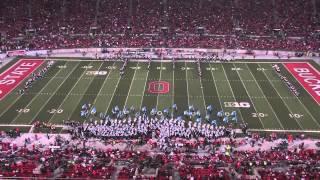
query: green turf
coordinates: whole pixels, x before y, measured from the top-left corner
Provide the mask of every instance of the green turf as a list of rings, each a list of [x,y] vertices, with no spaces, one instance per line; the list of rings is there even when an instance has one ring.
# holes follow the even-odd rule
[[[237,111],[239,121],[248,123],[250,128],[257,129],[313,130],[320,130],[320,108],[289,72],[282,66],[283,74],[289,78],[298,88],[301,93],[300,97],[294,96],[271,68],[272,63],[201,63],[202,77],[198,77],[197,64],[193,62],[152,62],[149,71],[147,62],[129,62],[123,78],[119,76],[119,70],[123,63],[119,61],[111,61],[107,62],[97,61],[79,61],[75,60],[60,60],[50,69],[45,78],[39,81],[24,95],[20,96],[14,91],[0,102],[0,124],[30,124],[36,120],[60,124],[65,120],[74,120],[85,121],[86,119],[80,117],[80,111],[83,103],[91,103],[96,107],[98,112],[110,114],[113,107],[117,105],[121,108],[134,106],[138,110],[145,105],[149,110],[154,107],[160,110],[171,107],[173,103],[177,104],[178,110],[173,116],[180,116],[189,105],[193,105],[204,114],[206,106],[213,105],[214,110],[209,119],[217,119],[219,123],[223,124],[216,115],[218,111],[222,110],[227,113]],[[153,81],[167,81],[170,85],[170,91],[166,94],[151,94],[148,90],[148,84]],[[227,102],[247,102],[252,106],[248,108],[226,107]],[[106,71],[106,74],[94,76],[88,74],[88,71]],[[28,112],[16,112],[20,109],[28,109]],[[10,66],[13,62],[0,70],[3,71]],[[313,64],[318,70],[319,66]]]

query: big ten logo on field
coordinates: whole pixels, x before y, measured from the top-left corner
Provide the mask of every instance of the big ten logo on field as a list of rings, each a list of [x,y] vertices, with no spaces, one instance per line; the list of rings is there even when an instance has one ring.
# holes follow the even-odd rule
[[[165,94],[169,92],[170,90],[170,84],[168,82],[164,81],[153,81],[148,83],[148,92],[154,94]]]

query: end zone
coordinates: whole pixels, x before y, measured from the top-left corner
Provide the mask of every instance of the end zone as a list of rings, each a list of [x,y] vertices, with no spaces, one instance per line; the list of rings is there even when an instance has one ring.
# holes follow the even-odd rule
[[[39,59],[22,59],[18,61],[4,72],[0,74],[0,100],[1,100],[5,97],[13,90],[25,79],[41,65],[44,61]]]
[[[286,68],[295,78],[300,84],[312,97],[317,103],[319,106],[320,104],[320,75],[319,71],[314,68],[313,66],[306,62],[301,62],[303,63],[283,63],[283,64]]]

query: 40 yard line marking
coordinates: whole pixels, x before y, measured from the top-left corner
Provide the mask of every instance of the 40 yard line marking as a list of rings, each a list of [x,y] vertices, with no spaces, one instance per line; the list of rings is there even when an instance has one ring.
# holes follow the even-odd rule
[[[124,106],[127,107],[127,101],[130,94],[134,79],[136,74],[137,68],[139,64],[139,61],[136,65],[135,71],[134,72],[133,79],[131,81],[129,89],[128,94],[125,101]]]
[[[253,74],[249,68],[248,64],[246,64],[247,67],[249,72],[250,72],[251,75],[259,89],[259,90],[263,95],[267,102],[269,107],[270,108],[277,119],[278,122],[282,129],[284,129],[284,128],[279,118],[272,107],[270,103],[263,92],[263,91],[258,83],[255,78]]]
[[[246,87],[244,83],[242,82],[241,82],[249,98],[249,99],[251,102],[256,113],[257,111],[258,113],[257,109],[254,104]],[[262,122],[261,117],[258,116],[258,118],[260,121],[263,128],[265,128],[263,121]],[[237,71],[236,70],[238,77],[239,75],[240,80],[242,80],[242,79],[239,72]],[[232,62],[233,67],[238,68],[233,64]]]
[[[81,75],[77,81],[70,90],[61,103],[58,108],[59,109],[60,109],[66,100],[69,96],[76,85],[80,80],[83,76],[85,74],[86,70],[84,70],[84,71]],[[49,120],[48,122],[52,122],[50,121],[52,120],[55,115],[56,117],[56,114],[54,114]],[[93,64],[91,63],[87,64],[89,65]]]
[[[34,97],[32,99],[25,107],[25,108],[31,105],[34,100],[41,94],[42,91],[43,93],[43,91],[51,82],[54,78],[50,79],[44,87],[40,90],[40,93],[39,93]],[[12,124],[18,119],[19,116],[20,118],[20,114],[19,113],[17,117],[16,115],[16,118],[9,123]],[[61,68],[55,75],[54,77],[60,73],[63,69]],[[30,124],[33,120],[32,120],[28,123]],[[69,76],[71,74],[70,72]]]
[[[279,99],[281,99],[281,100],[287,108],[290,113],[293,113],[286,103],[282,98]],[[277,90],[274,86],[274,85],[271,81],[270,83],[271,85],[276,92],[279,96],[279,97],[282,97],[281,96]],[[295,120],[301,129],[303,129],[299,121],[294,117],[292,118],[295,119]],[[267,74],[263,71],[262,71],[266,77],[268,79],[269,79]],[[260,64],[257,65],[261,68]]]
[[[226,78],[231,91],[233,96],[234,101],[236,101],[236,100],[233,90],[231,86],[228,78],[225,71],[223,64],[221,64],[222,68],[223,71]],[[242,121],[246,121],[245,120],[243,117],[240,109],[237,110],[239,111]]]

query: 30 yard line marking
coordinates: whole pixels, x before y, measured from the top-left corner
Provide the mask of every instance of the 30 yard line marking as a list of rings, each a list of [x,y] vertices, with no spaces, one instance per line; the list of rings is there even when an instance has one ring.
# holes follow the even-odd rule
[[[34,100],[37,99],[38,96],[42,94],[38,93],[35,97],[33,97],[31,101],[25,106],[25,108],[31,105]],[[44,92],[43,91],[49,84],[51,84],[51,81],[55,78],[51,78],[53,79],[50,79],[47,83],[40,91],[40,92]],[[20,118],[20,113],[17,117],[16,115],[16,118],[11,121],[10,124],[13,124],[18,118],[19,116]],[[58,70],[58,71],[55,75],[55,76],[59,74],[63,69],[62,68]],[[33,119],[28,123],[30,124],[33,120]],[[67,74],[69,75],[72,73]],[[74,70],[70,71],[73,72],[73,71]],[[63,80],[62,84],[64,82]],[[40,111],[39,109],[38,113]]]
[[[85,73],[86,71],[85,69],[84,71],[78,79],[77,81],[70,90],[63,100],[59,106],[58,110],[59,109],[60,109],[66,100],[69,96],[76,85],[77,83],[78,85],[78,83]],[[55,115],[56,117],[56,114],[54,114],[49,120],[48,122],[52,122],[50,121],[52,120]],[[91,65],[91,63],[88,64]]]
[[[188,79],[187,73],[188,69],[187,71],[188,67],[186,63],[185,61],[185,67],[186,79],[185,79],[187,87],[187,91],[188,97],[187,96],[188,102],[188,108],[190,106],[190,102],[189,97],[190,96],[189,92]]]
[[[29,125],[35,118],[35,116],[36,118],[41,111],[46,105],[52,97],[54,95],[50,96],[44,104],[44,107],[43,105],[31,120],[30,119]],[[64,79],[64,80],[58,87],[54,92],[55,93],[56,93],[68,78]],[[78,66],[74,66],[72,70],[72,72],[71,70],[67,77],[72,74],[72,73],[76,68]]]
[[[270,103],[263,92],[263,91],[258,83],[254,77],[254,76],[249,68],[248,64],[245,65],[247,66],[249,73],[250,71],[250,73],[252,77],[255,81],[256,85],[258,86],[259,90],[263,95],[267,102],[269,107],[270,108],[277,119],[278,122],[282,129],[284,129],[284,128],[279,118],[272,107]]]
[[[77,109],[76,110],[77,106],[75,106],[74,109],[73,108],[71,115],[70,113],[70,117],[69,115],[67,119],[69,120],[73,114]],[[94,77],[89,83],[87,88],[86,88],[84,92],[86,92],[90,86],[92,82],[94,79]],[[98,72],[104,63],[103,61],[97,70]],[[82,74],[81,78],[84,74],[85,74],[86,73]],[[81,98],[79,102],[80,103],[81,103]],[[76,84],[79,82],[78,80]],[[87,70],[83,71],[86,72],[86,71]],[[73,89],[75,87],[74,85]],[[80,97],[82,98],[84,96]],[[80,77],[79,79],[81,79]],[[91,62],[90,63],[91,65]]]
[[[256,113],[257,112],[258,112],[256,107],[255,107],[254,103],[251,98],[249,93],[244,83],[242,82],[241,82],[249,98],[249,99],[251,102]],[[258,118],[260,121],[263,128],[265,128],[263,121],[262,121],[260,116],[258,116]],[[240,79],[241,81],[242,79],[239,72],[237,71],[236,71]],[[236,67],[237,68],[233,63],[232,62],[233,67]]]
[[[281,100],[287,108],[290,113],[293,113],[286,103],[282,98]],[[274,85],[271,81],[270,83],[271,85],[276,92],[279,96],[280,98],[281,96],[277,90],[274,86]],[[299,121],[294,117],[292,118],[295,119],[295,120],[301,129],[303,129]],[[262,71],[267,78],[268,80],[269,78],[268,79],[269,76],[263,71]],[[261,68],[260,64],[257,65]]]
[[[128,98],[130,94],[134,79],[136,74],[137,68],[136,69],[135,67],[134,76],[133,74],[133,79],[131,81],[128,93],[128,97],[127,95],[124,105],[126,108],[127,106],[127,104]],[[139,63],[139,61],[136,65],[136,67],[138,67]]]
[[[232,94],[233,96],[234,101],[236,101],[234,93],[228,78],[225,71],[223,64],[221,64],[222,68],[222,69],[227,80],[229,86]],[[238,109],[241,117],[242,121],[246,121],[245,120],[243,117],[240,109]]]

